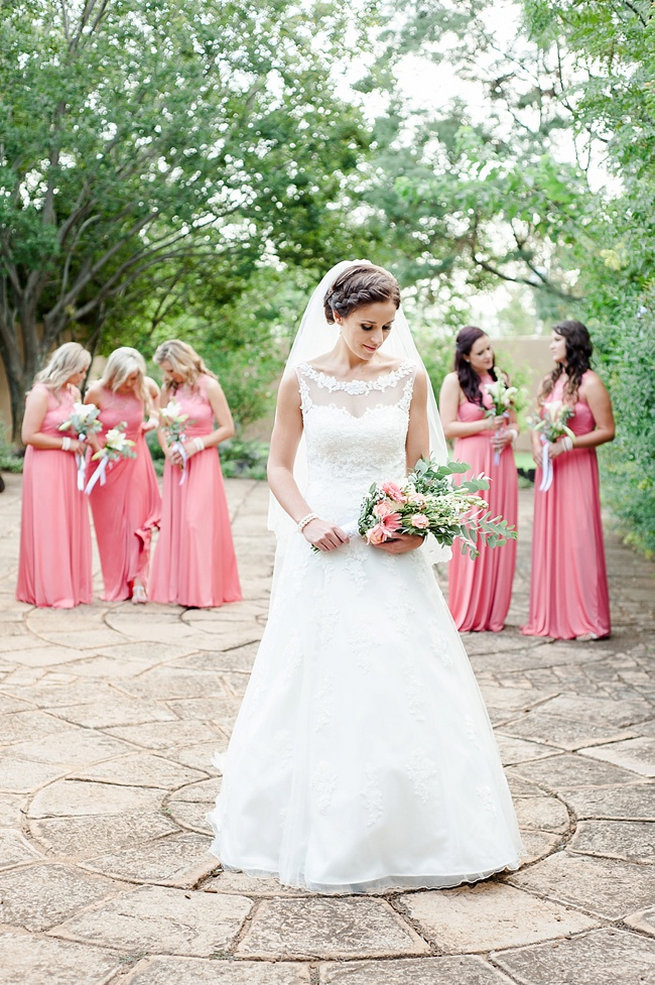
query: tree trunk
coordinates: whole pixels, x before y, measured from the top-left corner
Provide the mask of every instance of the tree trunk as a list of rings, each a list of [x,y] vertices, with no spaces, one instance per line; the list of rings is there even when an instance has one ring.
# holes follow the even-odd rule
[[[33,324],[28,327],[28,331],[23,331],[23,326],[15,322],[11,325],[3,324],[0,328],[0,353],[5,371],[9,390],[11,415],[11,440],[15,445],[22,445],[21,432],[26,392],[30,389],[35,375],[40,368],[41,356],[38,346],[31,345],[28,341],[38,338],[35,319]]]

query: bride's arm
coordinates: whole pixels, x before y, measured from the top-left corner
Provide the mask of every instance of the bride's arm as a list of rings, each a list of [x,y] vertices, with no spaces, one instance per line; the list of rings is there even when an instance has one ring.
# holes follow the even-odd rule
[[[267,469],[269,485],[273,494],[283,508],[297,524],[313,512],[311,507],[300,492],[293,476],[293,467],[303,428],[299,391],[296,377],[289,375],[282,380],[278,393],[275,421],[272,434]],[[332,550],[348,542],[348,537],[342,529],[317,517],[303,526],[302,533],[309,543],[324,551]]]

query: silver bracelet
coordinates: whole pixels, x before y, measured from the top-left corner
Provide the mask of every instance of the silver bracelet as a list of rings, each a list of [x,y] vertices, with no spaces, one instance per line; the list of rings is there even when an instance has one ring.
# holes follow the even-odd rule
[[[573,447],[573,440],[569,435],[565,435],[561,440],[561,444],[565,452],[569,452]]]
[[[201,452],[205,450],[204,440],[200,436],[193,439],[196,452]]]
[[[64,436],[62,439],[61,449],[65,451],[69,451],[71,447],[71,438],[68,436]]]
[[[297,525],[297,529],[300,534],[308,524],[313,520],[318,519],[318,515],[312,512],[308,514],[298,521]]]

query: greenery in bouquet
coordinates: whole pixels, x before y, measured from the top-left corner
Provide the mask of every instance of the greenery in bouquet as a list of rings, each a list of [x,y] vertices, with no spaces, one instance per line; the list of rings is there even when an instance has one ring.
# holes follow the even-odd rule
[[[574,437],[573,431],[565,424],[574,414],[573,408],[560,401],[553,401],[544,404],[542,410],[542,416],[534,416],[528,419],[529,426],[542,437],[545,442],[553,443],[563,436]]]
[[[92,456],[92,460],[106,459],[112,461],[124,458],[136,458],[136,453],[134,449],[135,442],[125,436],[126,423],[122,422],[110,429],[106,433],[104,446]]]
[[[362,503],[358,523],[358,531],[370,544],[378,544],[391,539],[397,534],[432,535],[442,546],[451,546],[458,537],[462,551],[473,558],[479,555],[479,544],[484,543],[491,547],[499,546],[516,537],[516,532],[499,516],[493,516],[486,502],[478,493],[489,488],[489,478],[483,475],[463,480],[455,486],[451,476],[469,471],[470,466],[456,460],[441,465],[431,459],[420,459],[401,485],[392,482],[374,483]]]
[[[159,414],[160,422],[160,426],[165,432],[168,442],[171,444],[185,440],[185,429],[190,422],[189,415],[183,412],[181,406],[175,399],[171,399],[165,407],[161,408]]]
[[[99,433],[102,429],[102,424],[98,418],[100,411],[98,407],[93,404],[84,404],[76,401],[73,405],[73,410],[70,417],[59,426],[58,430],[63,431],[71,430],[79,440],[84,440],[89,433]]]
[[[486,410],[485,416],[498,416],[509,415],[509,411],[515,408],[519,393],[519,389],[515,386],[507,385],[502,378],[499,378],[491,383],[485,384],[485,389],[490,398],[492,403],[491,407]]]

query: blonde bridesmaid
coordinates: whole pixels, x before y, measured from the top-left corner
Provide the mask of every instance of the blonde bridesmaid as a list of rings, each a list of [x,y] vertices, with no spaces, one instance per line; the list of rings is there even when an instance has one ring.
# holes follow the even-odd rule
[[[86,446],[68,431],[63,433],[59,427],[71,418],[75,403],[81,401],[79,387],[90,365],[90,355],[79,343],[67,342],[55,350],[44,370],[37,375],[32,389],[28,392],[22,428],[22,439],[26,446],[23,475],[20,547],[17,592],[17,599],[34,605],[67,608],[92,601],[91,543],[87,496],[78,488],[76,455],[85,454]]]
[[[125,458],[112,462],[107,471],[105,484],[96,483],[91,490],[90,499],[104,583],[104,599],[108,601],[131,599],[135,603],[146,603],[152,531],[159,525],[161,498],[151,457],[144,434],[156,427],[159,390],[156,383],[146,375],[146,366],[142,355],[132,347],[120,347],[109,355],[102,378],[89,388],[84,401],[98,406],[102,431],[98,437],[101,446],[108,430],[124,422],[126,437],[134,442],[135,458]]]
[[[160,442],[166,455],[161,526],[153,563],[151,598],[156,602],[175,603],[190,607],[211,607],[241,600],[241,592],[229,516],[217,446],[234,434],[233,420],[227,401],[218,381],[191,346],[179,340],[171,340],[161,344],[155,352],[154,361],[161,367],[164,378],[161,396],[162,412],[175,402],[179,415],[186,415],[183,437],[177,442],[160,422]]]
[[[566,320],[554,326],[550,346],[555,365],[553,370],[541,383],[537,399],[540,415],[548,405],[564,403],[574,411],[566,423],[574,437],[565,435],[548,445],[548,455],[552,463],[553,476],[550,488],[544,492],[539,489],[542,477],[542,446],[538,433],[533,432],[533,453],[537,465],[535,492],[529,618],[522,630],[523,634],[563,639],[593,640],[609,636],[611,629],[609,600],[600,505],[600,492],[596,447],[614,439],[615,427],[610,397],[601,379],[589,366],[593,348],[586,325],[574,320]]]
[[[488,415],[493,403],[485,386],[499,379],[490,338],[479,327],[467,326],[457,334],[454,371],[444,378],[440,396],[440,414],[446,439],[454,440],[454,457],[468,464],[471,469],[466,478],[484,473],[491,478],[490,488],[479,493],[487,502],[494,516],[499,514],[510,524],[516,527],[518,512],[518,482],[513,447],[518,431],[515,411],[511,409],[506,417]],[[459,631],[499,631],[503,628],[510,603],[516,559],[516,543],[515,539],[497,550],[483,545],[476,560],[463,554],[455,544],[449,568],[449,608]]]

